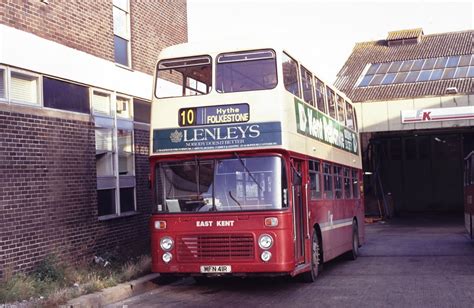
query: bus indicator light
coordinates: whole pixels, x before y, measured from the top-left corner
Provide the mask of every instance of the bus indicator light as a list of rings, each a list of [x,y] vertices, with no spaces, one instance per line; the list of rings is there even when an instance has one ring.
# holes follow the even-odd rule
[[[277,227],[279,222],[278,223],[278,218],[276,217],[268,217],[266,218],[265,219],[265,226],[268,227]]]
[[[155,229],[160,230],[166,229],[166,221],[155,221],[154,224]]]

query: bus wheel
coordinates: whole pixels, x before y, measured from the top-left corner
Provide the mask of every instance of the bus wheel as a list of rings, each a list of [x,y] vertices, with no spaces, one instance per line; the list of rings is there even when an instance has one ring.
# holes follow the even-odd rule
[[[359,252],[358,253],[359,245],[359,237],[357,224],[355,220],[354,219],[352,226],[352,250],[347,253],[347,256],[349,260],[356,260],[358,256]]]
[[[321,270],[320,253],[320,243],[316,230],[313,230],[311,248],[311,267],[310,271],[303,273],[302,276],[303,281],[309,283],[315,282]]]

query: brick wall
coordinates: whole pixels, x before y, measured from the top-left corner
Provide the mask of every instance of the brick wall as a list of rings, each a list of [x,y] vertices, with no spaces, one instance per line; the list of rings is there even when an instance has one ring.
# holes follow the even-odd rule
[[[114,54],[112,0],[87,1],[71,0],[52,0],[46,5],[37,0],[20,1],[16,0],[2,0],[0,4],[0,23],[19,29],[102,58],[114,62]],[[130,0],[132,69],[152,74],[156,59],[160,51],[163,47],[187,41],[187,9],[185,0],[165,1],[148,1]]]
[[[172,1],[131,1],[131,24],[133,25],[131,29],[132,58],[133,68],[137,70],[145,72],[149,74],[153,74],[159,52],[163,47],[181,43],[187,42],[187,12],[186,1],[182,0],[176,0]]]
[[[148,185],[148,130],[135,130],[137,192],[137,215],[103,221],[99,221],[97,213],[94,128],[87,115],[80,116],[87,119],[78,120],[62,119],[63,112],[56,112],[59,117],[54,117],[15,112],[16,106],[11,106],[10,111],[0,102],[0,278],[6,269],[14,272],[31,270],[43,257],[49,254],[55,254],[65,261],[78,261],[91,258],[95,254],[123,252],[147,253],[149,244],[148,219],[151,212],[151,195]]]

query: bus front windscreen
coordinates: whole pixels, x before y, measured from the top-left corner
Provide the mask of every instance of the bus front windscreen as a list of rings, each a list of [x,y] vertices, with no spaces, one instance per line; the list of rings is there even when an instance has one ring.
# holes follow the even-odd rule
[[[286,195],[287,197],[286,173],[280,157],[273,156],[257,157],[237,157],[225,159],[165,162],[158,165],[156,171],[158,206],[159,210],[172,213],[181,212],[237,211],[274,210],[281,209],[287,206]]]

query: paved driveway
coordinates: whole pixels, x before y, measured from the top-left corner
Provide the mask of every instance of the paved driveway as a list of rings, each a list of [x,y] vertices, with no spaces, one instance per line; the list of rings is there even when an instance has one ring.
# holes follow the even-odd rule
[[[378,223],[367,226],[367,243],[360,250],[361,255],[355,262],[338,259],[325,264],[324,272],[316,283],[307,284],[279,278],[218,280],[204,285],[197,285],[192,278],[184,279],[167,286],[159,286],[144,294],[110,306],[115,307],[210,307],[447,307],[474,307],[474,242],[467,238],[464,231],[462,218],[434,216],[422,219],[410,218],[393,220],[388,223]]]

